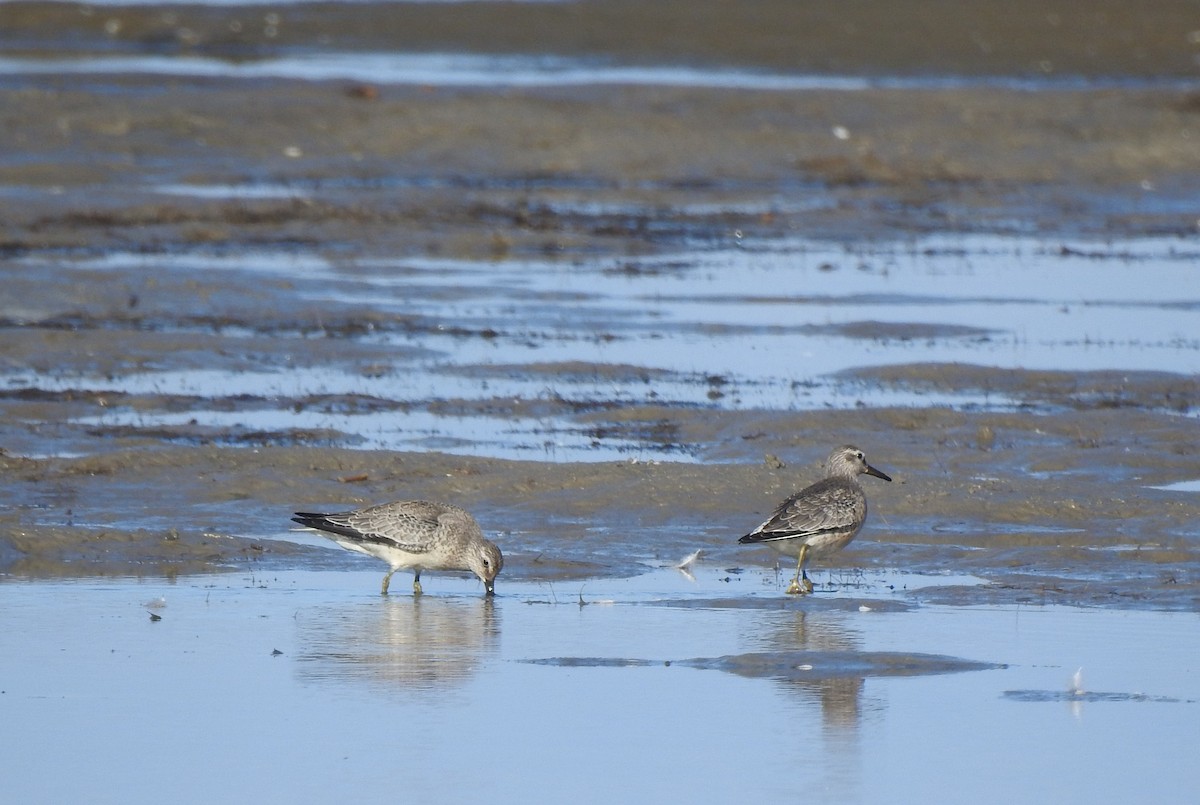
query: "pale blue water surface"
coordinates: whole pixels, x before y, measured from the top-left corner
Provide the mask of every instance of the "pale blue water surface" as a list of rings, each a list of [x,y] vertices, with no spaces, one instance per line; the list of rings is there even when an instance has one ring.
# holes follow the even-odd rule
[[[544,55],[389,52],[339,52],[326,50],[247,61],[234,61],[198,56],[108,55],[67,58],[0,58],[0,75],[144,75],[242,80],[265,79],[290,79],[316,81],[347,80],[389,84],[446,87],[527,88],[595,86],[688,87],[727,90],[793,92],[825,91],[858,92],[873,89],[908,91],[984,88],[1033,92],[1050,90],[1069,91],[1133,88],[1192,91],[1199,83],[1192,79],[1059,76],[866,76],[811,73],[782,73],[737,69],[703,68],[674,65],[637,66]]]
[[[1185,801],[1200,780],[1193,758],[1200,703],[1200,616],[1190,614],[1039,607],[949,607],[917,605],[881,585],[802,600],[783,600],[770,574],[737,575],[701,564],[692,581],[669,569],[626,580],[599,579],[555,585],[501,584],[495,601],[485,600],[474,580],[432,577],[419,601],[404,593],[380,598],[376,571],[241,573],[179,579],[0,582],[0,749],[10,770],[3,792],[11,802],[416,801],[743,801],[749,798],[830,802],[1014,802]],[[936,655],[995,664],[990,669],[917,676],[838,674],[829,658],[843,652]],[[686,665],[691,659],[799,651],[803,664],[788,679]]]

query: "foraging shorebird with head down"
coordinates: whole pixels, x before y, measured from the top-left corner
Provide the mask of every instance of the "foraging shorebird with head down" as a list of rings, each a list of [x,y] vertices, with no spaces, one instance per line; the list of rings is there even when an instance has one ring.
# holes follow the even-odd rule
[[[387,595],[391,576],[399,569],[414,570],[413,594],[422,594],[420,576],[423,571],[471,571],[483,581],[487,595],[494,595],[494,580],[503,567],[503,557],[499,548],[485,537],[475,519],[463,509],[446,504],[417,500],[382,504],[358,510],[338,513],[296,512],[292,520],[308,528],[317,530],[344,548],[378,558],[392,566],[383,579],[381,594]]]
[[[797,557],[796,575],[787,589],[787,594],[808,594],[814,587],[805,572],[809,559],[825,557],[842,549],[861,531],[867,513],[866,497],[858,480],[859,475],[868,474],[890,482],[891,477],[870,465],[859,448],[847,445],[833,451],[826,462],[827,476],[783,501],[767,521],[739,539],[740,544],[765,543],[779,552]]]

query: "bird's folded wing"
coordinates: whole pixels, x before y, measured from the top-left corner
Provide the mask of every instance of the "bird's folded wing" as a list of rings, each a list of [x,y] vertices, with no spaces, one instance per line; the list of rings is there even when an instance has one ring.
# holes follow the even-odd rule
[[[430,519],[423,516],[417,516],[406,511],[382,516],[376,514],[369,516],[363,512],[361,516],[348,518],[347,524],[358,533],[357,540],[391,546],[409,553],[422,553],[429,550],[438,526],[436,518]]]
[[[385,545],[410,553],[423,553],[430,550],[433,534],[437,526],[436,520],[430,522],[402,516],[381,516],[368,510],[321,515],[300,513],[293,519],[307,526],[332,533],[351,541]],[[389,533],[404,534],[402,539]]]
[[[742,542],[766,542],[816,536],[828,533],[835,533],[845,530],[845,526],[831,526],[819,528],[807,528],[801,529],[782,526],[768,530],[763,528],[758,529],[742,538]]]
[[[852,490],[833,484],[825,485],[819,484],[784,501],[773,513],[772,517],[742,539],[746,542],[757,542],[796,538],[837,532],[853,526],[856,518],[856,497]]]
[[[366,542],[388,546],[410,554],[419,554],[429,552],[432,547],[432,542],[428,540],[414,540],[410,539],[402,540],[383,534],[375,532],[363,532],[356,535],[348,535],[353,541]]]

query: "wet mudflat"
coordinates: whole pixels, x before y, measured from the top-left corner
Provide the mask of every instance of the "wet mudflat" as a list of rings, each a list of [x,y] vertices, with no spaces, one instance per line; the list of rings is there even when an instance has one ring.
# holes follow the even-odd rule
[[[1197,782],[1185,752],[1195,719],[1200,596],[1198,207],[1197,36],[1187,4],[1156,3],[1153,15],[1112,3],[1064,16],[1035,4],[900,15],[891,4],[843,4],[837,15],[768,2],[760,14],[606,3],[130,6],[0,2],[0,350],[0,741],[22,774],[7,786],[16,799],[225,799],[452,798],[616,800],[808,795],[826,801],[1164,798]],[[468,578],[430,576],[425,598],[375,596],[384,568],[287,528],[294,509],[350,507],[414,496],[466,506],[507,554],[493,603]],[[783,597],[790,568],[735,543],[844,441],[858,444],[896,483],[864,482],[871,509],[865,531],[843,554],[813,567],[814,597]],[[198,741],[227,776],[192,762]],[[699,549],[690,577],[673,566]]]

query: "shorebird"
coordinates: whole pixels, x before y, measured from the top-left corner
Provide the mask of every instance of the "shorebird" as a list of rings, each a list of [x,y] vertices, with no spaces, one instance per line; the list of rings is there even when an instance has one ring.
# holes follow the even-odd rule
[[[826,463],[827,476],[783,501],[766,521],[738,540],[742,544],[765,543],[781,553],[798,556],[796,575],[787,589],[787,594],[806,594],[812,592],[813,586],[806,573],[808,559],[824,557],[842,549],[860,532],[866,517],[867,505],[865,495],[858,481],[858,475],[868,474],[890,482],[891,477],[870,465],[859,448],[848,445],[833,450]]]
[[[420,500],[387,503],[349,512],[329,513],[296,512],[292,520],[331,538],[344,548],[366,554],[387,562],[392,567],[382,581],[381,594],[387,595],[391,577],[398,569],[414,570],[413,593],[422,594],[420,576],[423,571],[453,570],[473,572],[483,581],[487,595],[494,595],[494,581],[504,565],[500,548],[485,538],[475,519],[467,512],[455,506]]]

